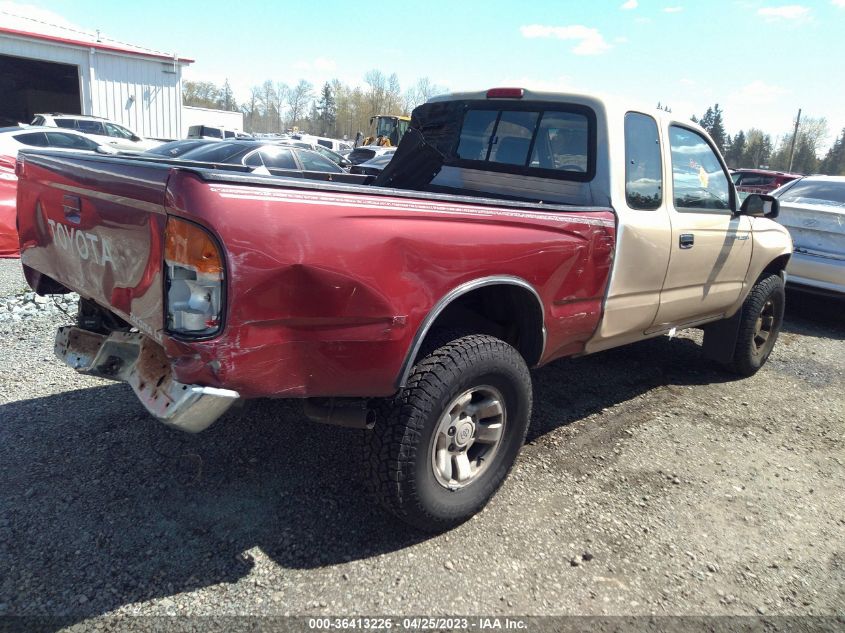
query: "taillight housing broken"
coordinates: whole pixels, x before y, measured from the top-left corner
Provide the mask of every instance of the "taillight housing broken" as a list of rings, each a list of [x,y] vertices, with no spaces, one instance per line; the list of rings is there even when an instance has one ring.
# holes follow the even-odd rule
[[[206,337],[216,335],[222,328],[225,273],[222,254],[215,239],[203,228],[191,222],[171,216],[167,220],[165,236],[166,314],[166,329],[173,334],[194,337]]]

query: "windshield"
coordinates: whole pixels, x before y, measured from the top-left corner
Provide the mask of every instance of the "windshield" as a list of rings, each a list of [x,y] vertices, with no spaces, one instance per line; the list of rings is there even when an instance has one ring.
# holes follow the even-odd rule
[[[845,206],[845,178],[841,181],[815,180],[802,180],[791,187],[780,196],[780,202],[830,206]]]

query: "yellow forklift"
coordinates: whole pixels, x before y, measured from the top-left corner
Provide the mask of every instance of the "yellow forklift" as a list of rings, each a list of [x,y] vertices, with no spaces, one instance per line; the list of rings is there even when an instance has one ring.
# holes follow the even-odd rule
[[[361,145],[375,145],[389,147],[398,145],[402,137],[407,130],[410,122],[410,117],[401,115],[377,115],[370,118],[370,124],[371,132],[374,128],[374,133],[364,139]]]

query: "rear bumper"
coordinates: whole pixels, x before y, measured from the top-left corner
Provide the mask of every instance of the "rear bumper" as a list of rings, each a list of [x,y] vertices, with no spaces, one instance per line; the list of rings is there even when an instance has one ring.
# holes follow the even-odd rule
[[[812,288],[829,293],[840,293],[845,294],[845,260],[837,258],[806,253],[796,250],[790,260],[787,270],[789,283]]]
[[[240,397],[237,391],[180,383],[172,377],[170,362],[159,344],[140,333],[114,332],[107,336],[71,326],[58,328],[55,344],[55,354],[69,366],[81,373],[127,382],[150,413],[168,426],[192,433],[204,430],[220,417]]]

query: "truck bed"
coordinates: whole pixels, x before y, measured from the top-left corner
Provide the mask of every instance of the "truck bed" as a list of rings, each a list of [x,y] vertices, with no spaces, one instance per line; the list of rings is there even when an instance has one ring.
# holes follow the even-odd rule
[[[179,382],[235,389],[244,396],[383,396],[395,392],[424,321],[449,292],[477,279],[519,279],[531,287],[542,301],[546,340],[536,364],[581,351],[598,324],[611,267],[616,219],[610,208],[563,206],[244,174],[165,161],[21,151],[18,198],[22,259],[29,282],[38,291],[60,286],[75,291],[121,317],[162,346]],[[218,239],[225,257],[225,313],[222,333],[206,340],[188,340],[167,331],[164,315],[163,236],[168,216],[182,217],[209,230]]]

